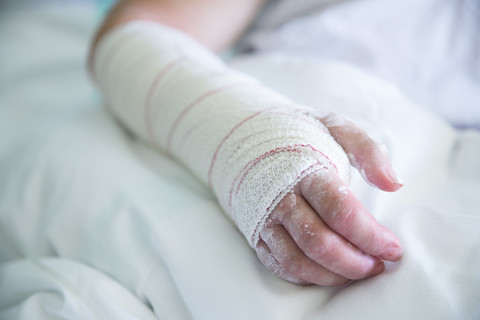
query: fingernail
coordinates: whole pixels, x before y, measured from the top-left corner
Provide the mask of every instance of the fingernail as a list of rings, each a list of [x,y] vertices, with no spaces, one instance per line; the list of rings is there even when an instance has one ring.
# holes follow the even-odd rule
[[[390,179],[393,183],[401,187],[403,187],[403,183],[399,177],[393,172],[393,169],[390,170],[386,169],[385,170],[386,175],[390,178]]]
[[[382,255],[382,259],[384,259],[390,261],[398,261],[402,258],[403,254],[403,251],[399,243],[395,242],[389,247],[389,249]]]

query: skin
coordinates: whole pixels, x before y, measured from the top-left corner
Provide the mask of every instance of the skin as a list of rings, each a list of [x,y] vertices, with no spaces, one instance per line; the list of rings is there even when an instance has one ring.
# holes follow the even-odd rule
[[[256,249],[259,260],[276,275],[288,281],[299,284],[315,284],[327,286],[340,286],[354,279],[362,279],[378,275],[384,271],[384,260],[397,261],[402,257],[402,249],[399,241],[392,232],[379,224],[357,199],[348,187],[335,173],[323,170],[310,175],[301,181],[291,194],[287,195],[272,212],[263,231]],[[100,39],[110,30],[127,22],[138,19],[155,21],[182,30],[216,53],[232,44],[246,28],[264,1],[260,0],[128,0],[121,1],[115,6],[98,31],[92,45],[91,53]],[[333,137],[343,148],[349,157],[351,164],[361,172],[363,177],[371,184],[385,191],[396,191],[402,187],[393,170],[385,148],[371,139],[368,134],[353,123],[336,115],[330,115],[318,120],[326,126]]]
[[[286,280],[301,284],[315,284],[329,286],[340,286],[354,279],[362,279],[378,275],[384,271],[384,260],[399,261],[403,254],[400,242],[392,232],[379,224],[357,199],[349,188],[335,173],[328,171],[320,171],[305,178],[296,187],[293,193],[286,196],[273,211],[265,228],[261,233],[257,251],[258,258],[275,274]],[[341,125],[333,125],[328,116],[319,120],[326,125],[330,133],[350,156],[351,164],[361,171],[368,182],[385,191],[398,191],[402,186],[395,174],[384,147],[372,140],[367,133],[346,118]]]

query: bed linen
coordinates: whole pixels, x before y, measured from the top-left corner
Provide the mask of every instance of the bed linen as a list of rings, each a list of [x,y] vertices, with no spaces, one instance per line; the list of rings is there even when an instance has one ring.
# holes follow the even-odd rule
[[[270,7],[257,22],[256,26],[243,41],[242,47],[257,51],[279,50],[305,56],[340,59],[375,74],[385,78],[399,86],[404,94],[422,107],[432,110],[457,127],[475,127],[480,130],[480,109],[478,105],[480,98],[479,84],[480,80],[480,2],[476,0],[407,0],[397,1],[375,0],[270,0]]]
[[[394,86],[338,61],[300,58],[278,53],[238,57],[231,65],[254,76],[301,103],[327,106],[354,119],[389,148],[394,164],[406,187],[393,195],[377,191],[354,175],[351,187],[375,217],[396,233],[404,245],[405,255],[400,263],[388,263],[386,273],[372,279],[355,282],[344,288],[301,287],[287,283],[270,274],[259,262],[240,234],[222,213],[211,193],[171,158],[149,148],[128,135],[106,112],[84,68],[87,44],[92,34],[96,15],[92,4],[64,3],[39,7],[2,10],[0,20],[0,257],[0,319],[406,319],[480,319],[480,134],[473,130],[458,131],[442,120],[409,102]]]

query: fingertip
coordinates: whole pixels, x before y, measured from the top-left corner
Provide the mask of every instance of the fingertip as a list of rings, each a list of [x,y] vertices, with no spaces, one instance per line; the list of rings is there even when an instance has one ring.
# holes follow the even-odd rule
[[[368,278],[378,275],[384,272],[385,268],[385,265],[383,261],[382,260],[378,260],[367,277]]]
[[[394,183],[390,181],[388,181],[388,183],[379,184],[375,184],[376,187],[383,191],[390,192],[395,192],[399,190],[403,187],[403,184],[399,183]]]
[[[386,166],[388,167],[384,169],[384,173],[388,178],[390,181],[391,187],[392,185],[391,191],[396,191],[402,188],[404,184],[403,183],[401,180],[391,167],[392,166]]]
[[[394,192],[400,190],[403,186],[403,184],[394,171],[390,165],[386,165],[383,169],[375,170],[377,172],[372,172],[371,174],[364,177],[368,182],[383,191]]]
[[[381,256],[382,259],[393,262],[396,262],[402,259],[404,253],[402,248],[399,242],[395,241],[391,243],[391,244],[388,248]]]

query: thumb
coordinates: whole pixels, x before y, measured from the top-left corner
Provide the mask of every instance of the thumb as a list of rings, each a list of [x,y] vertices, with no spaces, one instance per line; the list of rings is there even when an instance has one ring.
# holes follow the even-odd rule
[[[399,190],[403,185],[399,180],[392,166],[386,147],[372,139],[367,133],[353,122],[340,115],[334,114],[330,114],[325,117],[319,119],[328,129],[330,133],[341,146],[348,155],[351,165],[355,167],[366,181],[382,190],[391,192]]]

